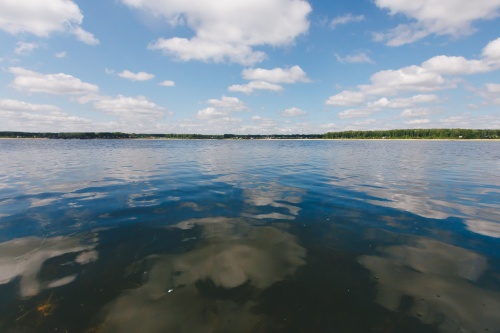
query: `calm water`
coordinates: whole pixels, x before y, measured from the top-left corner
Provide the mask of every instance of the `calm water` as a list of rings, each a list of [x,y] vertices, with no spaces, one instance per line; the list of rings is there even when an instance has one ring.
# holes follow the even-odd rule
[[[170,332],[500,332],[500,142],[378,141],[252,141],[0,140],[0,333],[36,332],[102,333]]]

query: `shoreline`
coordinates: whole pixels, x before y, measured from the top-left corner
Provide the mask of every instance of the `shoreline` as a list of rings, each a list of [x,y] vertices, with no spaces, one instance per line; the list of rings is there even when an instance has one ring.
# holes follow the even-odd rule
[[[82,139],[76,138],[61,139],[41,138],[6,138],[0,138],[0,140],[59,140],[63,141],[70,140],[81,140],[85,141],[92,140],[107,140],[111,141],[116,140],[150,141],[179,141],[183,140],[196,141],[457,141],[470,142],[474,141],[481,142],[500,142],[500,139],[431,139],[427,138],[417,139],[410,139],[390,138],[382,139],[378,138],[370,139],[356,139],[352,138],[338,139],[340,138],[332,139],[308,139],[300,138],[294,139],[278,138],[274,139],[270,138],[256,139],[204,139],[196,139],[174,138],[118,138],[114,139],[104,138]]]

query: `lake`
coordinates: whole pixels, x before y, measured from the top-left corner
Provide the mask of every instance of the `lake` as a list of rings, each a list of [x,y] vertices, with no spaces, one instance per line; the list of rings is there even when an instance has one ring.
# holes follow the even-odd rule
[[[0,333],[48,332],[91,333],[182,332],[500,332],[500,142],[443,141],[185,140],[15,140],[0,140]]]

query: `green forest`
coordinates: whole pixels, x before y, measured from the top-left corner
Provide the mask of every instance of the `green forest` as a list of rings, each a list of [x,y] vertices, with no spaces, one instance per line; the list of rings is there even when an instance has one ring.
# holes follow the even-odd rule
[[[26,132],[6,131],[0,132],[0,138],[35,138],[58,139],[231,139],[235,140],[240,139],[246,140],[251,139],[458,139],[500,139],[500,129],[396,129],[394,130],[349,131],[337,132],[330,132],[323,134],[277,134],[267,135],[245,134],[216,134],[212,135],[194,134],[144,134],[113,132]]]
[[[500,138],[500,129],[396,129],[393,130],[354,131],[332,132],[324,134],[324,139],[496,139]]]

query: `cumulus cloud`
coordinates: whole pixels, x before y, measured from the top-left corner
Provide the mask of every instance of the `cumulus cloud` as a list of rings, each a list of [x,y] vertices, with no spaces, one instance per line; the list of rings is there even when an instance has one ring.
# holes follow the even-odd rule
[[[437,112],[436,111],[428,108],[412,108],[410,109],[406,109],[402,111],[401,116],[401,117],[406,118],[413,117],[417,117],[428,116],[433,114]]]
[[[339,118],[343,119],[354,118],[363,117],[371,115],[377,111],[378,110],[374,109],[367,108],[365,109],[351,109],[343,111],[339,113]]]
[[[266,90],[278,92],[276,91],[282,91],[284,88],[280,85],[267,82],[263,81],[252,81],[248,83],[243,85],[231,85],[228,89],[229,91],[234,92],[242,92],[246,94],[250,94],[254,92],[256,90]]]
[[[287,117],[292,117],[306,115],[307,113],[299,108],[294,107],[284,110],[282,114]]]
[[[338,54],[334,54],[338,62],[343,63],[369,63],[373,64],[374,62],[369,56],[362,52],[361,53],[350,55],[344,56],[346,57],[342,57]]]
[[[364,93],[345,90],[342,92],[330,97],[326,102],[327,105],[336,106],[349,106],[362,104],[365,100],[365,95]]]
[[[433,94],[419,94],[411,97],[390,99],[386,97],[413,92],[429,92],[456,87],[457,80],[453,78],[446,78],[445,75],[461,75],[488,72],[500,69],[500,37],[487,44],[482,51],[480,59],[470,60],[461,57],[437,56],[426,61],[419,66],[414,65],[394,70],[385,70],[377,72],[370,77],[370,84],[363,84],[358,86],[358,91],[345,91],[329,97],[325,104],[338,107],[365,104],[363,108],[346,110],[338,115],[343,118],[361,117],[386,108],[394,109],[401,108],[407,108],[400,116],[409,117],[426,116],[439,112],[439,109],[413,108],[416,104],[435,103],[440,103],[439,97]],[[497,88],[495,84],[490,84],[478,93],[483,97],[488,104],[499,104]],[[377,96],[385,96],[376,100],[372,100]]]
[[[309,28],[308,15],[312,9],[309,3],[303,0],[280,0],[256,1],[252,0],[230,1],[209,0],[201,2],[196,0],[120,0],[125,4],[131,7],[149,12],[153,15],[162,17],[172,25],[185,25],[195,32],[193,37],[187,38],[182,37],[160,38],[149,45],[150,49],[162,51],[166,54],[172,55],[182,61],[196,60],[220,62],[226,61],[249,65],[262,61],[266,56],[264,52],[254,50],[255,47],[266,45],[275,46],[282,46],[291,44],[299,36],[307,32]]]
[[[302,68],[296,65],[290,68],[275,68],[270,70],[261,68],[250,69],[246,69],[242,71],[242,77],[247,80],[263,81],[267,82],[276,83],[285,83],[289,84],[299,82],[310,82],[310,80],[302,69]]]
[[[109,114],[118,116],[121,118],[143,120],[154,120],[160,118],[164,115],[164,108],[152,102],[147,100],[144,96],[130,97],[119,95],[116,98],[104,96],[101,97],[93,103],[95,109],[102,111]]]
[[[416,104],[425,103],[436,103],[440,102],[439,96],[432,94],[420,94],[408,98],[404,98],[394,99],[391,100],[384,97],[370,104],[375,107],[388,108],[405,108],[410,107]]]
[[[438,73],[432,72],[422,67],[413,65],[396,70],[386,70],[380,71],[371,76],[371,84],[367,85],[360,85],[359,87],[362,92],[372,95],[394,95],[400,92],[411,91],[418,91],[422,92],[433,91],[446,88],[446,80],[440,75]]]
[[[44,93],[62,95],[74,95],[92,93],[96,93],[99,89],[97,85],[84,82],[74,76],[62,73],[52,74],[44,74],[18,67],[10,67],[9,72],[15,75],[14,80],[9,84],[14,88],[20,91],[28,93]]]
[[[100,43],[92,34],[84,30],[81,26],[83,20],[83,16],[78,6],[73,1],[65,0],[24,0],[22,1],[4,1],[0,2],[0,29],[12,34],[30,33],[40,37],[46,37],[55,32],[63,32],[71,34],[77,37],[82,42],[93,45]]]
[[[385,70],[377,72],[370,77],[370,84],[358,85],[358,91],[344,91],[331,97],[326,101],[326,105],[339,106],[349,106],[362,104],[376,96],[391,96],[411,92],[429,92],[456,87],[456,80],[444,78],[445,75],[459,75],[472,74],[492,71],[500,69],[500,37],[486,44],[482,51],[480,59],[469,60],[462,57],[438,56],[429,59],[419,66],[414,65],[394,70]],[[420,94],[409,98],[403,98],[390,100],[386,97],[366,104],[366,109],[389,108],[407,108],[420,103],[439,103],[439,98],[434,94]],[[495,100],[492,93],[488,93],[488,88],[479,93],[488,100]],[[351,115],[351,110],[347,111],[346,115]]]
[[[162,81],[159,85],[167,87],[171,87],[175,86],[175,82],[170,80],[166,80]]]
[[[90,45],[97,45],[100,43],[98,39],[94,37],[94,35],[86,31],[80,27],[78,26],[70,30],[70,33],[76,37],[80,41]]]
[[[470,60],[460,56],[448,56],[442,55],[436,56],[424,62],[421,66],[424,68],[435,73],[450,75],[456,75],[473,74],[493,71],[500,69],[500,37],[488,43],[488,44],[482,51],[482,57],[479,59],[474,59]]]
[[[429,119],[415,119],[417,120],[413,120],[404,122],[404,124],[409,125],[419,125],[431,123]]]
[[[118,76],[127,79],[134,81],[145,81],[153,79],[155,75],[149,73],[143,72],[134,73],[128,70],[125,70],[120,73],[118,73]]]
[[[425,0],[416,2],[412,0],[375,0],[375,4],[380,8],[388,10],[391,16],[399,14],[404,15],[414,21],[407,24],[401,24],[387,32],[375,33],[375,39],[379,41],[383,41],[390,46],[398,46],[414,42],[432,34],[441,35],[448,35],[456,37],[472,34],[475,30],[473,23],[478,20],[485,20],[492,19],[499,16],[500,12],[500,0],[478,0],[474,1],[462,0]]]
[[[363,15],[355,16],[350,13],[347,14],[342,16],[335,17],[335,18],[331,20],[330,25],[331,28],[334,29],[339,25],[342,25],[355,22],[360,22],[366,19]]]
[[[482,96],[488,104],[499,104],[500,106],[500,84],[493,83],[489,83],[487,84],[486,84],[484,89],[479,92],[480,96]]]
[[[21,41],[19,41],[15,50],[14,51],[16,54],[21,55],[26,55],[30,53],[35,49],[39,47],[39,44],[37,43],[29,43]]]
[[[35,104],[17,100],[9,99],[0,99],[0,117],[2,120],[2,127],[4,130],[27,131],[53,131],[55,127],[61,130],[67,130],[71,131],[78,130],[84,127],[90,128],[91,122],[90,120],[70,115],[61,111],[57,106],[45,104]]]
[[[209,107],[198,111],[196,117],[205,119],[210,118],[214,118],[227,117],[236,112],[248,110],[248,108],[242,101],[235,97],[223,96],[221,99],[208,99],[207,103]]]
[[[227,88],[229,91],[236,92],[241,92],[249,94],[257,90],[282,91],[284,88],[279,84],[291,84],[299,82],[310,82],[310,80],[305,72],[297,65],[290,68],[278,68],[270,69],[256,68],[246,69],[242,71],[242,77],[247,80],[252,80],[248,83],[243,85],[233,85]]]
[[[23,101],[8,99],[0,99],[0,108],[2,111],[25,112],[60,112],[59,108],[55,106],[46,104],[36,104],[28,103]]]

